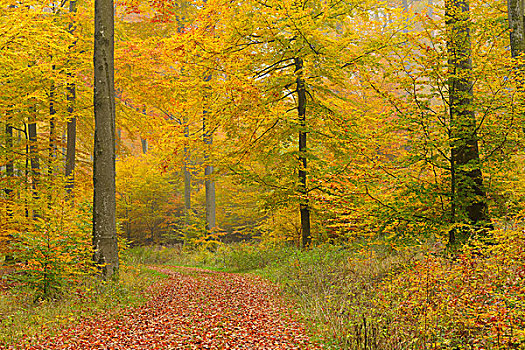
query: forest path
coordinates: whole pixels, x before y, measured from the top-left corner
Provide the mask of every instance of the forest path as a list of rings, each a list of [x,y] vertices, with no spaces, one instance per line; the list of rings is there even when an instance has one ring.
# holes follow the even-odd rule
[[[95,319],[88,319],[63,331],[60,335],[47,339],[42,343],[33,345],[28,349],[280,349],[320,349],[321,347],[312,343],[305,334],[305,329],[280,296],[279,288],[264,280],[254,276],[217,272],[195,268],[175,267],[164,268],[152,267],[156,270],[168,275],[166,279],[150,288],[152,299],[142,306],[132,309],[117,317],[102,316]]]

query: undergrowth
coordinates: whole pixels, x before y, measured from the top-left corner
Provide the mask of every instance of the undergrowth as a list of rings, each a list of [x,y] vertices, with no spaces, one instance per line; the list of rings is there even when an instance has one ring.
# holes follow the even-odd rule
[[[220,245],[213,251],[207,249],[187,250],[180,246],[155,248],[139,247],[129,249],[122,254],[127,267],[122,270],[120,283],[102,284],[90,281],[67,292],[61,300],[33,303],[34,295],[25,289],[14,290],[0,299],[0,343],[12,343],[45,331],[47,335],[81,317],[101,311],[136,305],[144,301],[143,288],[162,277],[142,266],[153,265],[193,266],[231,272],[256,273],[279,284],[284,292],[299,307],[313,334],[325,343],[327,349],[378,350],[409,350],[413,349],[452,350],[466,349],[479,350],[525,349],[525,236],[520,228],[493,231],[490,245],[474,239],[458,251],[450,252],[440,243],[426,243],[415,246],[395,246],[385,241],[378,243],[347,246],[324,245],[302,250],[287,246],[275,246],[243,243]]]
[[[147,296],[144,292],[148,286],[165,277],[158,272],[142,266],[125,266],[121,268],[119,282],[103,282],[97,278],[85,278],[78,283],[67,287],[58,299],[37,300],[38,291],[19,284],[0,293],[0,348],[16,344],[27,343],[41,335],[51,336],[82,318],[94,316],[102,312],[111,315],[118,315],[119,311],[142,304],[147,300]]]
[[[186,252],[180,248],[167,248],[156,250],[137,248],[129,252],[141,262],[208,267],[234,272],[250,272],[259,274],[281,285],[284,292],[296,302],[314,334],[324,341],[328,349],[377,350],[401,350],[420,349],[451,350],[525,349],[525,238],[521,229],[494,231],[490,245],[474,239],[459,251],[449,252],[441,243],[427,243],[416,246],[393,246],[387,243],[349,247],[325,245],[303,251],[290,247],[273,247],[245,243],[220,246],[213,252],[207,250]]]

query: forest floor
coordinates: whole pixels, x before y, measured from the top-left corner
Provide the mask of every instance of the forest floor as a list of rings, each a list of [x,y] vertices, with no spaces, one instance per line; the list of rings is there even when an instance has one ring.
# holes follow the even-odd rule
[[[169,276],[147,289],[151,297],[144,305],[126,310],[119,315],[103,314],[83,319],[79,323],[72,325],[53,337],[35,339],[20,348],[27,349],[320,349],[321,347],[310,340],[298,314],[291,309],[286,299],[282,297],[278,287],[257,276],[227,273],[187,267],[150,267]]]

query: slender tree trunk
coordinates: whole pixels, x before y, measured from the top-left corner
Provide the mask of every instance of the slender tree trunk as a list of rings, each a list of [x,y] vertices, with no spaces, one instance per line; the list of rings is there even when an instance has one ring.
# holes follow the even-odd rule
[[[114,8],[112,0],[95,0],[94,71],[94,103],[95,125],[94,148],[94,178],[93,230],[94,262],[101,265],[103,278],[107,279],[118,276],[119,263],[115,213],[116,209],[115,174],[115,102],[114,79]]]
[[[145,139],[141,137],[140,140],[141,140],[142,152],[144,154],[146,154],[148,150],[148,144],[147,139]],[[146,109],[146,108],[145,104],[143,107],[142,113],[146,119],[147,116]]]
[[[521,58],[514,69],[517,77],[516,85],[519,92],[523,93],[524,89],[525,69],[524,57],[519,58],[525,53],[525,5],[524,0],[507,0],[508,10],[508,18],[510,34],[511,57],[515,59]],[[519,98],[519,109],[523,110],[524,103],[523,98]],[[523,132],[525,132],[525,127],[523,127]]]
[[[146,139],[141,138],[141,142],[142,150],[143,154],[146,154],[148,150],[148,143]]]
[[[28,191],[29,189],[29,176],[30,170],[29,172],[30,154],[29,140],[28,129],[28,124],[24,122],[24,128],[23,132],[25,139],[26,143],[25,148],[25,163],[24,172],[25,180],[24,182],[25,186],[25,190]],[[25,208],[25,217],[29,219],[29,209],[27,197],[24,198],[25,204],[24,202]]]
[[[73,80],[73,76],[71,72],[67,74],[69,82],[67,85],[67,111],[68,115],[67,124],[66,165],[65,167],[66,185],[66,191],[71,197],[71,193],[74,188],[74,175],[76,152],[76,117],[74,113],[76,94],[76,86]],[[73,14],[76,13],[76,0],[71,0],[70,3],[69,12]],[[68,30],[70,34],[74,33],[75,26],[74,23],[70,23]],[[76,43],[72,43],[70,50],[74,47]]]
[[[446,10],[446,22],[448,34],[447,48],[448,54],[449,76],[450,141],[451,151],[452,181],[451,188],[455,191],[451,194],[453,215],[452,221],[473,224],[485,223],[488,219],[486,196],[483,186],[483,179],[481,169],[478,145],[477,126],[473,104],[473,93],[472,70],[469,7],[468,0],[446,0],[445,4]],[[451,244],[455,243],[456,239],[452,231],[450,239]]]
[[[525,26],[524,19],[525,9],[525,5],[523,0],[507,0],[508,10],[508,17],[510,32],[510,38],[511,54],[514,59],[525,53]]]
[[[13,147],[13,135],[12,116],[8,115],[6,123],[6,127],[5,131],[6,135],[6,176],[8,180],[8,184],[5,190],[6,194],[9,198],[13,190],[11,187],[11,183],[13,179],[14,173]],[[8,212],[8,216],[12,216],[12,211],[10,206],[7,211]]]
[[[129,213],[129,206],[126,199],[125,198],[126,214],[126,236],[129,244],[131,241],[131,229]]]
[[[310,211],[307,184],[307,141],[306,118],[306,88],[303,76],[303,60],[300,58],[294,58],[296,79],[296,84],[298,103],[299,136],[299,191],[301,196],[300,201],[301,232],[302,234],[302,248],[308,248],[311,244]]]
[[[409,26],[408,11],[409,9],[408,0],[402,0],[402,5],[404,18],[405,26],[403,29],[403,33],[408,33],[408,24]]]
[[[33,191],[33,195],[36,200],[38,197],[37,186],[39,181],[40,173],[40,163],[38,154],[37,133],[37,126],[36,121],[34,116],[31,116],[27,128],[29,144],[29,153],[31,172],[31,182]]]
[[[184,177],[184,193],[185,207],[186,213],[188,216],[191,209],[191,174],[187,167],[186,162],[183,167]]]
[[[206,228],[207,232],[212,232],[215,227],[216,223],[216,205],[215,188],[215,184],[211,177],[213,173],[213,166],[209,164],[209,157],[208,150],[205,150],[205,154],[204,159],[206,165],[205,170],[205,184],[206,206]],[[211,146],[213,141],[212,140],[211,131],[206,131],[206,118],[203,118],[203,136],[205,145]]]
[[[68,110],[69,118],[67,122],[67,135],[66,158],[66,163],[65,174],[67,178],[66,190],[70,195],[74,187],[74,175],[76,152],[76,118],[73,114],[73,107],[68,106]],[[74,94],[74,86],[71,91],[68,86],[68,90]],[[70,104],[74,103],[74,97]],[[75,95],[68,95],[70,97]]]
[[[55,99],[56,91],[54,83],[52,83],[50,89],[49,111],[50,119],[49,141],[48,150],[48,158],[49,156],[48,164],[49,164],[47,169],[49,178],[53,175],[53,167],[55,166],[55,162],[57,153],[56,136],[56,124],[55,117],[56,113],[55,104]],[[53,64],[53,70],[56,68]]]

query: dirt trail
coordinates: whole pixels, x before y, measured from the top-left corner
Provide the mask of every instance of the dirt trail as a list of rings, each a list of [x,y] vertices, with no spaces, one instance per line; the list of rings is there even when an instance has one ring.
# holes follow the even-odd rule
[[[87,320],[64,331],[60,335],[25,348],[30,349],[320,349],[321,347],[313,344],[305,334],[304,328],[289,311],[279,295],[278,288],[256,277],[216,272],[192,268],[155,268],[171,277],[152,287],[152,299],[143,306],[134,309],[116,318],[102,317]]]

